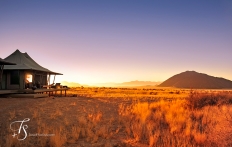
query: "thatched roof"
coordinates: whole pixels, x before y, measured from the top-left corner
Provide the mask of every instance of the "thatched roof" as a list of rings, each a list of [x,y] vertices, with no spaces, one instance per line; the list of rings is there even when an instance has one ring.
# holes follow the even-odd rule
[[[51,74],[62,75],[62,74],[51,71],[46,68],[45,68],[41,66],[37,63],[26,53],[21,53],[18,49],[10,55],[4,59],[6,61],[15,63],[17,64],[13,66],[7,65],[4,66],[4,70],[32,70],[45,72]]]
[[[14,63],[8,62],[0,58],[0,65],[17,65]]]

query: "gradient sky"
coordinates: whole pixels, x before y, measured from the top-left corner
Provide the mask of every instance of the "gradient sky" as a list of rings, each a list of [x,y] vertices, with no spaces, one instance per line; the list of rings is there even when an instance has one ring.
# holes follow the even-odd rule
[[[57,76],[57,81],[70,81],[85,84],[111,82],[122,82],[135,80],[148,81],[163,81],[173,75],[187,70],[191,70],[219,77],[223,77],[232,80],[232,0],[226,0],[156,0],[152,1],[136,0],[64,0],[19,0],[0,0],[0,57],[5,58],[17,49],[22,52],[26,52],[39,64],[53,71],[63,73],[63,76]]]

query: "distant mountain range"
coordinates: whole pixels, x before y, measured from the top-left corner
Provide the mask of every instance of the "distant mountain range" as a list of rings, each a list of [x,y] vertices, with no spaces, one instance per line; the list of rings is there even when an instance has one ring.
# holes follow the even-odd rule
[[[137,80],[135,81],[126,82],[120,83],[100,83],[96,84],[96,86],[100,86],[111,87],[131,87],[146,86],[156,86],[160,84],[161,82],[144,81],[139,81]]]
[[[135,80],[137,81],[132,81],[128,82],[120,83],[117,85],[126,86],[156,86],[160,84],[162,82],[158,82],[146,81],[139,81]]]
[[[78,87],[83,86],[88,87],[88,85],[82,85],[78,83],[72,82],[62,81],[61,84],[64,85],[68,86],[69,87]]]
[[[160,84],[161,82],[144,81],[134,81],[119,83],[112,83],[114,82],[106,83],[99,83],[88,85],[83,85],[78,83],[72,82],[68,82],[64,81],[60,83],[63,85],[66,85],[70,87],[78,87],[82,86],[87,87],[91,86],[104,87],[131,87],[146,86],[156,86]]]
[[[165,81],[159,85],[157,86],[160,87],[168,87],[185,88],[204,89],[228,89],[232,88],[232,81],[223,78],[215,77],[211,76],[206,74],[200,73],[193,71],[187,71],[173,76]]]

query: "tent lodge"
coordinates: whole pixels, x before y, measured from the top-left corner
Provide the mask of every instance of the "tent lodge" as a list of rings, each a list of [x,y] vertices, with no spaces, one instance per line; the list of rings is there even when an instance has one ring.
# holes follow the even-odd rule
[[[67,87],[62,87],[59,82],[55,86],[51,84],[54,84],[56,75],[63,75],[60,73],[54,72],[48,69],[41,66],[32,59],[27,53],[21,53],[18,49],[10,55],[4,59],[5,64],[4,65],[4,69],[2,65],[1,67],[3,68],[0,89],[5,90],[18,90],[18,92],[35,92],[33,93],[42,92],[49,92],[58,91],[64,90],[66,94]],[[50,83],[50,79],[51,75],[54,75],[54,78],[53,83]],[[9,63],[15,63],[14,65],[10,64],[6,64]]]

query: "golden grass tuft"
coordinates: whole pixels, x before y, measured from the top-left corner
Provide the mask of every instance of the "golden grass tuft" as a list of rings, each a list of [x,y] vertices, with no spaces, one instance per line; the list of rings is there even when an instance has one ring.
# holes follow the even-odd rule
[[[63,127],[60,126],[59,128],[55,128],[52,132],[54,132],[55,135],[52,137],[50,137],[49,144],[51,147],[62,147],[66,142],[67,141],[66,134],[64,131],[65,131]]]

